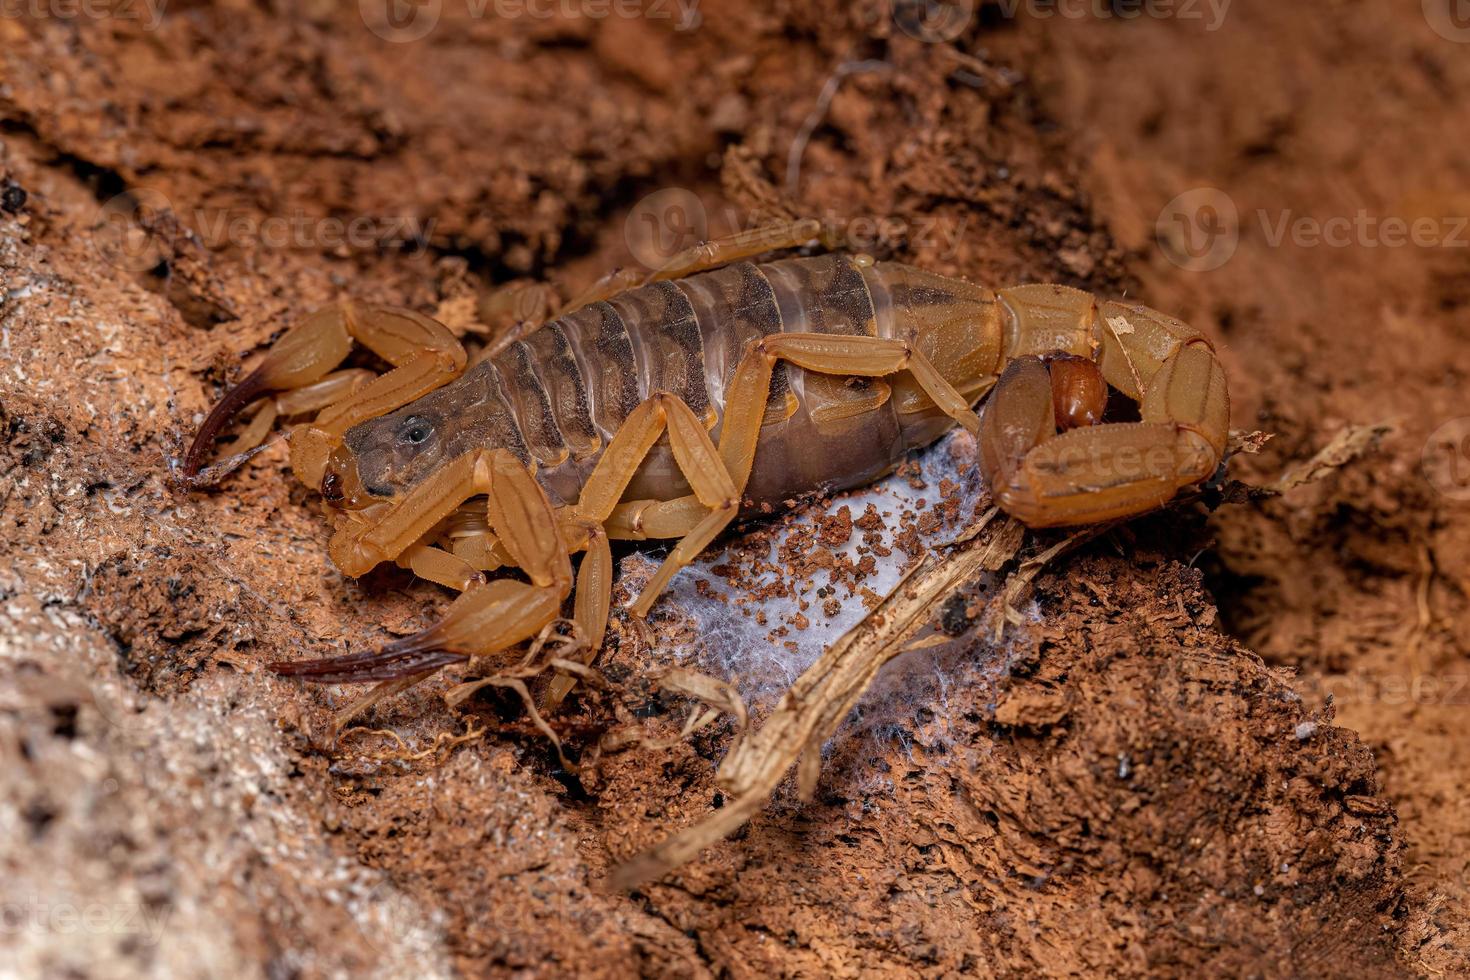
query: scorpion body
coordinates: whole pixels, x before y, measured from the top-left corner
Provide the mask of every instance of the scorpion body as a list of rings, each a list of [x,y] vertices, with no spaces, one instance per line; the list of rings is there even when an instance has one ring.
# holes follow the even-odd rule
[[[350,430],[345,439],[366,492],[399,491],[445,459],[480,446],[505,447],[534,469],[555,506],[575,504],[602,451],[636,408],[654,393],[666,392],[683,401],[717,438],[727,389],[748,344],[782,331],[887,338],[922,345],[962,394],[993,375],[1000,360],[1006,310],[993,292],[894,263],[861,263],[844,254],[762,263],[739,263],[679,280],[640,286],[557,319],[470,368],[462,378],[386,417]],[[908,451],[933,441],[953,424],[913,382],[838,378],[776,364],[757,454],[743,497],[746,513],[758,513],[814,491],[843,489],[871,482],[895,466]],[[624,494],[629,499],[670,500],[692,492],[666,443],[653,447]],[[425,422],[446,435],[439,446],[412,454],[413,473],[399,468],[391,447],[395,435]]]
[[[1214,473],[1223,457],[1229,416],[1224,375],[1204,337],[1178,320],[1141,306],[1104,302],[1071,287],[1035,284],[996,291],[908,266],[839,253],[756,264],[744,259],[813,237],[808,222],[699,249],[637,286],[614,279],[602,294],[512,341],[470,357],[446,327],[410,311],[345,304],[319,312],[281,339],[267,359],[214,409],[185,460],[185,476],[195,477],[214,438],[244,406],[274,392],[235,448],[260,441],[274,416],[323,409],[291,435],[293,469],[304,482],[319,487],[334,516],[333,560],[351,576],[389,560],[462,592],[440,623],[375,653],[274,665],[279,671],[321,681],[413,680],[471,655],[495,652],[533,636],[553,620],[575,584],[574,617],[594,654],[608,618],[612,570],[608,539],[676,538],[680,541],[631,608],[641,616],[672,577],[741,513],[765,513],[795,497],[869,483],[958,423],[977,437],[981,465],[1000,506],[1032,527],[1084,523],[1143,513]],[[394,366],[382,375],[336,370],[356,339]],[[1137,421],[1103,423],[1110,386],[1137,403]],[[483,577],[501,565],[520,567],[530,582]],[[572,685],[559,674],[547,697],[554,704]],[[970,407],[989,393],[983,423]],[[586,551],[574,581],[569,554]]]

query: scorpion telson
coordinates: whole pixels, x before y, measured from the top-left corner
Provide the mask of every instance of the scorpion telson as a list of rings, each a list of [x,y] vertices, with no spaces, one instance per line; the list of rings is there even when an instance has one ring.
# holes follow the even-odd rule
[[[1224,455],[1229,412],[1225,376],[1208,342],[1187,324],[1145,306],[1102,301],[1064,285],[1027,285],[996,291],[908,266],[839,254],[754,264],[746,259],[815,238],[816,222],[797,222],[693,249],[641,283],[613,276],[568,312],[472,358],[444,325],[411,311],[346,303],[317,312],[283,337],[259,367],[211,412],[185,459],[185,475],[196,477],[217,434],[253,399],[262,405],[232,450],[258,445],[277,417],[319,413],[290,434],[292,470],[326,499],[336,528],[330,554],[343,573],[356,576],[387,560],[461,592],[441,622],[376,654],[273,665],[278,671],[321,681],[372,681],[423,675],[453,660],[499,651],[533,637],[554,619],[575,588],[574,617],[594,654],[608,621],[613,573],[609,539],[677,539],[678,543],[631,607],[642,616],[674,575],[741,514],[765,513],[792,497],[867,484],[957,424],[976,435],[981,466],[999,506],[1033,528],[1090,523],[1147,512],[1213,475]],[[357,340],[391,365],[384,374],[336,370]],[[1110,387],[1138,404],[1138,421],[1103,422]],[[519,567],[529,580],[485,579],[484,571]],[[547,698],[554,705],[573,683],[558,675]],[[574,577],[569,555],[585,551]],[[984,398],[983,420],[971,408]]]

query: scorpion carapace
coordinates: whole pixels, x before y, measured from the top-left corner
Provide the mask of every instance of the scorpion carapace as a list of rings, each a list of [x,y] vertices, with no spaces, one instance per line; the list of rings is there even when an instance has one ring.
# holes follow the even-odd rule
[[[281,672],[323,681],[367,681],[422,676],[453,660],[499,651],[534,636],[555,619],[575,585],[574,617],[592,655],[607,625],[613,580],[609,538],[679,540],[631,608],[641,617],[674,575],[741,514],[767,511],[794,497],[867,483],[958,423],[977,437],[982,468],[1000,507],[1032,527],[1089,523],[1146,512],[1213,474],[1223,458],[1229,417],[1225,378],[1208,342],[1187,324],[1142,306],[1103,301],[1063,285],[1029,285],[996,291],[909,267],[840,253],[755,264],[742,259],[814,237],[809,222],[787,228],[702,247],[637,287],[612,279],[600,295],[513,341],[470,357],[448,329],[419,313],[347,303],[319,312],[281,339],[263,364],[217,406],[185,458],[185,476],[197,475],[214,438],[247,401],[277,390],[233,448],[259,443],[276,416],[322,411],[290,434],[292,467],[301,480],[320,489],[334,516],[333,560],[349,576],[389,560],[461,592],[441,622],[376,654],[273,665]],[[393,366],[384,375],[336,370],[356,339]],[[1109,386],[1137,402],[1139,421],[1103,423]],[[485,570],[519,567],[530,581],[484,578]],[[547,699],[555,704],[573,682],[559,675]],[[585,550],[574,580],[568,555]],[[982,421],[971,408],[989,392]]]

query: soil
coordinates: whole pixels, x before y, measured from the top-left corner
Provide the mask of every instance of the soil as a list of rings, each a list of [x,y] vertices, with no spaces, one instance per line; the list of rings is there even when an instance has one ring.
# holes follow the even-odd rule
[[[97,9],[63,5],[0,17],[0,560],[0,943],[6,976],[854,975],[1465,975],[1470,815],[1463,788],[1470,747],[1470,493],[1434,446],[1464,437],[1470,261],[1465,232],[1470,63],[1416,0],[1298,5],[1236,0],[1223,19],[1117,15],[1118,4],[1073,17],[985,2],[957,21],[917,21],[916,5],[703,1],[685,22],[674,5],[643,5],[644,15],[499,16],[452,2],[427,38],[391,41],[364,26],[364,4],[217,2]],[[170,469],[220,391],[294,319],[342,295],[429,311],[462,332],[483,331],[476,299],[511,281],[553,281],[566,296],[645,253],[649,194],[685,209],[653,208],[657,229],[719,234],[756,216],[818,216],[872,253],[992,284],[1050,280],[1143,300],[1200,326],[1230,375],[1234,426],[1271,434],[1261,454],[1233,457],[1230,477],[1262,488],[1355,426],[1392,427],[1317,479],[1282,493],[1214,492],[1101,537],[1045,567],[1027,594],[1024,620],[898,695],[883,730],[832,739],[813,802],[784,786],[757,820],[666,878],[626,895],[604,887],[615,865],[726,804],[713,776],[734,732],[725,721],[680,739],[688,700],[654,690],[656,668],[679,659],[678,617],[655,614],[646,633],[619,615],[599,659],[609,692],[577,697],[556,725],[585,772],[570,774],[507,693],[451,711],[442,678],[374,707],[361,731],[330,739],[331,714],[361,692],[300,687],[264,671],[265,662],[372,647],[431,621],[446,593],[393,568],[348,581],[331,566],[316,496],[294,482],[279,442],[210,494],[180,490]],[[1393,245],[1356,227],[1345,246],[1274,234],[1280,220],[1354,218],[1434,219],[1435,241]],[[1196,231],[1225,228],[1228,257],[1168,237],[1180,207]],[[864,518],[837,500],[816,525],[836,543]],[[645,733],[622,751],[597,751],[615,725]],[[1035,534],[1025,555],[1061,539]]]

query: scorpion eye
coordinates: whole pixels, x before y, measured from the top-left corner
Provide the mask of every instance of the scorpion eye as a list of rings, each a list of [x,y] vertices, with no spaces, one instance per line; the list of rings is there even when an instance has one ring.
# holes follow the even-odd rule
[[[428,419],[416,416],[412,416],[404,420],[399,431],[399,439],[404,443],[411,446],[419,446],[429,441],[434,435],[434,427]]]

